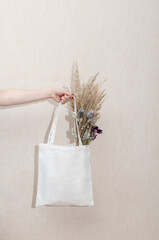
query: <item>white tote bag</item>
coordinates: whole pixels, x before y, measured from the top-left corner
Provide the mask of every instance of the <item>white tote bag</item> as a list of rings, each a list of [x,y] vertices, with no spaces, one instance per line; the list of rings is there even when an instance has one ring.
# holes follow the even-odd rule
[[[63,145],[55,145],[54,141],[59,112],[61,108],[62,103],[60,102],[55,112],[55,116],[53,122],[49,135],[47,143],[40,143],[38,146],[38,176],[37,191],[35,207],[47,205],[80,206],[93,206],[94,204],[92,184],[91,163],[91,153],[89,145],[83,145],[80,136],[77,121],[75,118],[74,123],[74,129],[77,125],[77,133],[79,141],[79,146],[77,146],[75,141],[73,144]],[[76,98],[74,98],[74,110],[77,114],[76,107]]]

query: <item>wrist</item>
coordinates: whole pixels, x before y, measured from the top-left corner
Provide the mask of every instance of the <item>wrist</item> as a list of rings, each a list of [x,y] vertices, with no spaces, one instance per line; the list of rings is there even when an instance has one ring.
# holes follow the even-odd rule
[[[48,89],[44,89],[44,95],[45,99],[51,98],[53,96],[54,90],[51,88],[46,88]]]

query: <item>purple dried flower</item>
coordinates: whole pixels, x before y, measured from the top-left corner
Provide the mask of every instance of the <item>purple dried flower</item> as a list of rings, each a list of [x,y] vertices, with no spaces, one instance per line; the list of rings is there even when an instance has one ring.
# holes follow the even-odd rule
[[[102,130],[98,128],[99,127],[95,125],[93,126],[92,127],[91,132],[95,132],[95,131],[99,134],[103,133],[102,132]]]
[[[95,139],[97,135],[92,135],[94,136],[90,139],[94,140]]]
[[[98,128],[99,127],[95,125],[93,126],[92,127],[91,131],[93,132],[97,130]]]
[[[91,110],[87,113],[87,118],[90,119],[94,117],[94,112],[95,111]]]
[[[97,133],[100,134],[102,133],[102,130],[101,129],[97,129]]]
[[[77,114],[79,118],[83,118],[84,116],[84,110],[85,109],[81,108],[78,110],[78,114]]]

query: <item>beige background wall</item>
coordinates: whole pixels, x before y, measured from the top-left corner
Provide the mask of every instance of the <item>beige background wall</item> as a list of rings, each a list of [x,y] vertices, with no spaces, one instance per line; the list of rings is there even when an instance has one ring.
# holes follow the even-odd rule
[[[104,86],[108,94],[101,113],[102,116],[98,124],[104,131],[92,144],[92,171],[95,207],[46,207],[32,208],[34,185],[35,161],[35,146],[45,141],[55,105],[54,101],[41,101],[34,103],[0,109],[0,240],[7,240],[98,240],[159,240],[159,162],[158,155],[159,129],[158,125],[159,117],[158,99],[159,83],[158,56],[159,50],[158,37],[159,39],[158,22],[159,1],[155,0],[120,0],[116,1],[104,0],[14,0],[0,1],[0,88],[38,89],[36,88],[61,87],[70,82],[73,61],[77,59],[81,78],[85,81],[92,75],[99,71],[99,81],[108,78]],[[58,132],[56,136],[56,142],[60,144],[69,142],[67,133],[71,119],[64,116],[68,114],[66,106],[60,116]]]

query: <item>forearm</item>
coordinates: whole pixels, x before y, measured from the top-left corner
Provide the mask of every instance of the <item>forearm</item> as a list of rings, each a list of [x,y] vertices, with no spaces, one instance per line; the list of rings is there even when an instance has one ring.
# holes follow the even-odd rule
[[[9,88],[7,89],[0,89],[0,106],[7,106],[21,104],[32,102],[40,100],[43,100],[51,97],[51,89],[41,89],[31,90],[15,89]]]

